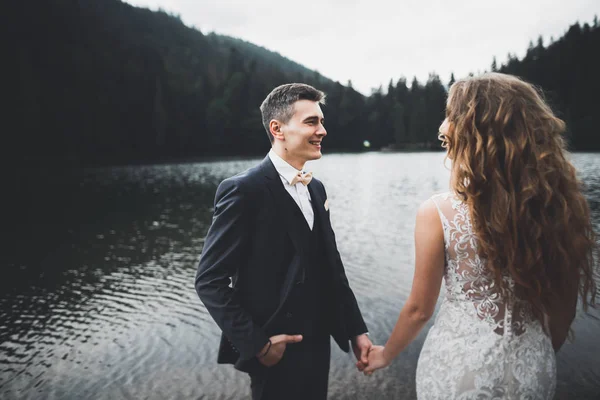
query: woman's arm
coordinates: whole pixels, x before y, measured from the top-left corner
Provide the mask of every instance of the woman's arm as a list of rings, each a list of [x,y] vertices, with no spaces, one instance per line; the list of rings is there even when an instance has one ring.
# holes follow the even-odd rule
[[[416,219],[415,234],[415,270],[411,292],[407,301],[401,311],[399,317],[390,337],[384,347],[375,346],[369,354],[369,363],[364,371],[368,373],[388,365],[416,337],[424,325],[433,315],[439,294],[444,271],[444,262],[445,258],[443,228],[435,205],[432,200],[428,200],[419,207]]]

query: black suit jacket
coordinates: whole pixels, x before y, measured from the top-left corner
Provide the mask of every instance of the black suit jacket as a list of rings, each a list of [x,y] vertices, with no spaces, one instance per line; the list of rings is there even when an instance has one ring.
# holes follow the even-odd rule
[[[257,354],[273,335],[296,333],[282,331],[283,319],[291,317],[286,308],[286,301],[295,283],[302,281],[308,243],[304,239],[297,221],[284,205],[292,201],[268,155],[259,165],[222,182],[216,192],[213,221],[206,238],[195,281],[196,291],[209,312],[223,332],[218,357],[218,363],[234,363],[237,369],[248,371]],[[320,221],[327,258],[324,263],[329,267],[331,287],[329,293],[333,301],[331,307],[332,336],[343,351],[349,352],[349,339],[368,331],[347,279],[330,222],[329,213],[323,206],[327,198],[324,185],[314,177],[308,187],[318,218],[314,221]]]

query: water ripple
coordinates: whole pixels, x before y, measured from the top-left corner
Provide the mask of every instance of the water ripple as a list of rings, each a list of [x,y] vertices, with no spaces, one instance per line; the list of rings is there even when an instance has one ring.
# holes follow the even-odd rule
[[[211,218],[214,191],[220,181],[257,163],[259,159],[220,162],[93,169],[72,177],[41,176],[28,182],[22,193],[48,193],[47,203],[22,200],[23,214],[29,216],[28,223],[16,219],[14,241],[10,244],[6,267],[16,273],[0,285],[0,398],[47,399],[164,399],[249,399],[249,377],[225,365],[215,364],[220,331],[197,297],[193,285],[196,265]],[[350,155],[330,155],[307,166],[327,185],[332,222],[343,261],[374,341],[380,343],[386,340],[409,293],[414,269],[413,229],[416,210],[430,195],[447,189],[449,176],[440,153],[388,154],[369,153]],[[329,399],[415,398],[414,378],[417,359],[426,333],[426,328],[389,369],[368,378],[356,373],[352,357],[333,346]],[[558,356],[557,399],[593,399],[600,391],[600,343],[596,338],[600,328],[600,313],[594,309],[590,314],[578,313],[574,326],[576,342],[566,344]],[[573,159],[583,180],[596,226],[600,228],[600,157],[596,154],[575,154]],[[347,171],[355,171],[359,184],[349,184],[344,178]]]

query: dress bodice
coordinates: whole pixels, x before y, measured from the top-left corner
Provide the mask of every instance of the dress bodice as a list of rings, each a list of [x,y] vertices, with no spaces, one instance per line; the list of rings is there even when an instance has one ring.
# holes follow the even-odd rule
[[[556,360],[550,339],[538,319],[534,318],[531,307],[526,301],[519,299],[515,292],[515,283],[508,273],[501,273],[503,285],[498,285],[487,260],[479,255],[478,242],[471,220],[468,205],[450,192],[431,197],[439,213],[444,232],[445,260],[444,272],[445,294],[434,323],[428,334],[420,354],[417,370],[417,393],[419,400],[459,399],[464,400],[536,399],[543,400],[552,399],[556,383]]]
[[[491,330],[500,335],[520,335],[534,319],[531,308],[528,303],[519,299],[515,293],[515,284],[513,278],[506,273],[502,274],[504,289],[497,284],[487,260],[478,254],[478,240],[474,231],[468,205],[449,192],[431,197],[437,208],[443,225],[445,248],[445,267],[444,276],[446,291],[446,301],[451,302],[462,308],[466,316],[470,316],[488,324]]]

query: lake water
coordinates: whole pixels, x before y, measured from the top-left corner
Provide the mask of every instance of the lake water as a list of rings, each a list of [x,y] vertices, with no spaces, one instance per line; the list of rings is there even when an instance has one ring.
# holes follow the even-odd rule
[[[26,175],[6,197],[4,227],[10,238],[4,240],[2,267],[6,272],[0,285],[0,399],[249,399],[249,378],[228,365],[215,364],[220,331],[200,302],[193,287],[196,265],[211,218],[214,194],[219,181],[260,162],[255,159],[188,164],[91,169],[75,175],[59,175],[46,171]],[[413,272],[413,232],[416,209],[432,194],[447,190],[449,173],[443,166],[443,153],[330,154],[308,165],[327,186],[332,222],[346,270],[374,342],[381,344],[386,340],[410,291]],[[355,371],[353,357],[333,346],[329,399],[415,399],[415,372],[418,355],[432,321],[390,367],[367,378]],[[588,315],[580,311],[574,324],[575,342],[567,343],[558,354],[557,399],[600,399],[600,310],[592,310]],[[600,154],[574,154],[573,159],[587,185],[596,228],[600,231]]]

